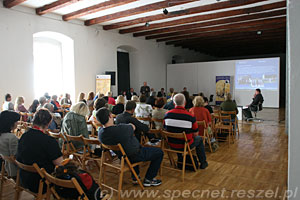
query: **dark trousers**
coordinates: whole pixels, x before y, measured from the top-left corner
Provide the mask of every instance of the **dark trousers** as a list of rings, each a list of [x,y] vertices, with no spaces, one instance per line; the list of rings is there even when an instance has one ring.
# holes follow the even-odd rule
[[[156,177],[158,172],[160,168],[161,163],[163,158],[164,153],[163,152],[160,148],[152,147],[142,147],[140,151],[138,155],[137,155],[133,158],[129,158],[132,163],[134,163],[144,161],[151,161],[150,164],[150,165],[145,176],[146,179],[151,180]],[[137,174],[139,175],[140,171],[139,170],[139,166],[134,167],[134,168]],[[134,178],[133,174],[132,177],[133,178]]]
[[[251,111],[257,111],[257,107],[255,106],[249,106],[248,108],[244,109],[243,110],[243,116],[246,118],[253,118]]]
[[[199,162],[202,164],[206,162],[206,155],[203,143],[203,140],[201,136],[196,136],[195,138],[194,136],[194,141],[190,146],[191,149],[195,147],[196,148],[196,152]],[[179,158],[182,157],[182,154],[177,154]],[[179,149],[182,151],[185,149]]]

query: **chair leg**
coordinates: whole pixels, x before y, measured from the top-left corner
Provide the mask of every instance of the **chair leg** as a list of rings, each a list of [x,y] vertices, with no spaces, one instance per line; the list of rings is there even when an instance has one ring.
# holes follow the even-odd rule
[[[121,193],[123,181],[124,169],[124,158],[122,158],[121,163],[121,168],[119,180],[118,189],[118,200],[122,199],[121,198]]]
[[[210,137],[209,136],[207,132],[206,131],[207,137],[206,136],[207,140],[210,150],[211,154],[213,151],[212,150]]]
[[[186,159],[186,152],[185,150],[183,157],[182,171],[182,182],[184,182],[185,171]]]
[[[3,195],[2,191],[3,193],[3,187],[5,179],[4,175],[5,171],[4,168],[5,166],[4,165],[5,161],[3,159],[2,163],[1,174],[1,179],[0,194],[0,200],[2,199],[2,193]]]

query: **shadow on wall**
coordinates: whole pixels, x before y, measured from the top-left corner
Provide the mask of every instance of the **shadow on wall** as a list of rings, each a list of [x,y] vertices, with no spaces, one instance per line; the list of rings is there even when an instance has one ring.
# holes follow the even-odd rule
[[[172,64],[184,63],[184,58],[183,57],[178,55],[174,55],[173,57],[172,55]]]

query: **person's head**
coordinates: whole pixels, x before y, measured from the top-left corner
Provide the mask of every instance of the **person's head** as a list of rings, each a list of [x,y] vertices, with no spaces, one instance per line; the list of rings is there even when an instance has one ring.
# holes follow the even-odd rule
[[[225,94],[225,101],[231,101],[232,99],[232,97],[230,93],[226,93],[228,94]]]
[[[133,113],[134,113],[136,106],[136,102],[134,101],[127,101],[126,106],[125,104],[125,108],[126,112]]]
[[[82,116],[86,116],[89,115],[89,109],[87,105],[83,102],[79,102],[73,105],[72,106],[70,109],[70,111]]]
[[[133,88],[132,88],[130,88],[130,92],[132,92],[133,94],[134,90]]]
[[[20,97],[17,97],[16,100],[15,104],[16,106],[21,105],[24,103],[24,99],[21,95]]]
[[[46,103],[44,106],[44,108],[48,110],[52,113],[54,112],[54,105],[50,103]]]
[[[100,109],[96,112],[96,117],[97,121],[98,121],[103,125],[106,127],[107,126],[112,125],[114,124],[114,120],[109,109],[104,107]]]
[[[78,102],[84,100],[85,96],[85,94],[81,92],[78,97]]]
[[[39,102],[41,106],[42,105],[43,106],[46,102],[47,101],[46,97],[43,96],[39,98]]]
[[[164,88],[161,88],[161,92],[164,92]]]
[[[0,115],[0,136],[3,133],[7,133],[11,132],[17,127],[17,123],[20,119],[20,114],[17,113],[13,111],[2,111]]]
[[[103,107],[107,107],[107,101],[103,98],[102,97],[97,99],[96,99],[94,103],[94,108],[96,111],[101,108]]]
[[[185,87],[184,86],[183,91],[187,91],[187,88]]]
[[[125,100],[124,96],[120,95],[117,97],[116,104],[125,104]]]
[[[256,95],[261,94],[261,91],[258,87],[255,92]]]
[[[42,108],[38,110],[35,114],[33,120],[33,125],[36,126],[40,127],[42,129],[47,129],[52,120],[52,116],[50,112],[48,112],[50,111],[44,108]]]
[[[189,93],[188,91],[183,91],[181,92],[185,97],[186,102],[189,98],[190,98]]]
[[[204,106],[204,102],[203,97],[199,96],[198,96],[194,98],[193,103],[194,107],[203,107]]]
[[[95,96],[94,92],[89,92],[88,95],[87,100],[93,100]]]
[[[53,101],[57,101],[57,97],[58,99],[57,95],[52,95],[52,99]]]
[[[146,86],[147,86],[147,82],[144,82],[143,85]]]
[[[131,100],[135,102],[139,102],[139,97],[135,95],[134,94],[131,98]]]
[[[174,88],[170,88],[169,90],[171,94],[174,93]]]
[[[107,96],[110,97],[112,97],[112,92],[107,92]]]
[[[163,98],[158,98],[155,102],[155,106],[158,108],[162,108],[163,107],[165,103]]]
[[[176,106],[183,106],[184,107],[186,103],[186,101],[185,96],[181,93],[177,94],[176,94],[173,99],[174,102]]]
[[[204,94],[201,92],[200,91],[199,96],[204,97]]]
[[[5,101],[10,102],[12,98],[10,94],[6,94],[5,97]]]
[[[66,93],[65,94],[65,98],[70,99],[70,94]]]
[[[147,99],[148,98],[144,95],[141,95],[139,99],[140,102],[142,103],[146,103]]]
[[[33,104],[29,107],[31,107],[36,109],[39,105],[39,101],[36,99],[31,103]]]
[[[150,91],[153,92],[155,91],[154,88],[151,88]]]

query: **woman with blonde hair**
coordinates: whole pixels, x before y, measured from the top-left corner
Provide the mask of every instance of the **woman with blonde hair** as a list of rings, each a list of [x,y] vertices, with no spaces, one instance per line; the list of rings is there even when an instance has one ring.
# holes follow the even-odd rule
[[[63,120],[62,127],[62,132],[64,132],[72,136],[78,136],[82,135],[83,137],[88,138],[89,136],[87,127],[86,118],[89,114],[89,110],[88,106],[85,103],[81,102],[76,103],[78,104],[72,105],[72,106],[70,110],[66,115]],[[83,143],[79,142],[73,142],[74,146],[77,148],[83,147]]]
[[[85,99],[83,98],[85,98],[85,94],[81,92],[78,97],[78,102],[84,102],[86,104],[87,103]]]
[[[120,95],[119,95],[117,99],[116,104],[113,108],[112,111],[112,113],[116,115],[120,114],[124,112],[124,108],[125,100],[124,96]]]
[[[15,103],[15,111],[18,112],[28,113],[28,110],[25,108],[24,103],[24,99],[21,95],[20,97],[17,97]],[[23,121],[27,122],[28,118],[27,116],[22,116],[22,121]]]
[[[133,95],[131,98],[131,100],[137,103],[139,102],[139,97],[137,95]]]
[[[194,98],[193,103],[194,107],[193,107],[188,111],[194,115],[197,121],[201,121],[205,120],[207,127],[210,123],[211,125],[211,117],[210,113],[204,106],[204,101],[203,97],[199,96],[198,96]],[[203,127],[199,127],[199,135],[202,136],[204,135],[204,127],[202,126]]]

